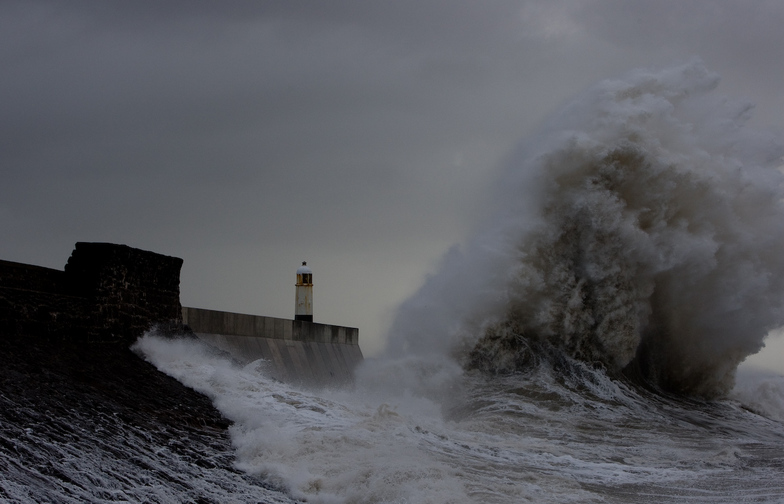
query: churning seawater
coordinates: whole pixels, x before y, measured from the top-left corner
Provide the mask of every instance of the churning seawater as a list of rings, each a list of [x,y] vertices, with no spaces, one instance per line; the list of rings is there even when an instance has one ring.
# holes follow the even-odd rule
[[[784,379],[767,377],[767,396],[757,393],[764,382],[754,377],[757,386],[734,399],[707,401],[653,393],[624,381],[612,380],[602,371],[573,360],[544,361],[527,372],[498,377],[466,372],[448,362],[413,358],[386,364],[370,359],[359,372],[355,386],[342,390],[306,391],[266,378],[262,361],[240,367],[195,340],[169,340],[147,335],[140,342],[141,349],[158,368],[212,398],[217,408],[235,424],[230,428],[239,468],[284,489],[296,498],[316,503],[705,502],[784,502],[784,424],[748,410],[745,404],[767,404],[769,417],[780,413]],[[778,407],[770,391],[778,391]]]
[[[717,95],[718,78],[697,61],[660,71],[638,70],[623,78],[601,82],[573,100],[512,154],[498,184],[495,214],[465,244],[450,251],[419,291],[402,304],[391,327],[386,354],[363,364],[349,390],[301,390],[266,378],[262,361],[240,368],[195,342],[143,337],[138,348],[160,369],[209,396],[231,421],[238,466],[311,503],[430,502],[784,502],[784,385],[781,377],[744,376],[735,388],[737,365],[763,347],[766,335],[784,325],[784,181],[781,136],[747,128],[751,105]]]

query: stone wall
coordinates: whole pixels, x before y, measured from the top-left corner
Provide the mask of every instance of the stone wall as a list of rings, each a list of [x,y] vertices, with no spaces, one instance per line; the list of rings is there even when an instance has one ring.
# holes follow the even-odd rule
[[[155,325],[176,333],[195,333],[198,338],[228,353],[243,363],[259,360],[272,376],[283,381],[327,386],[351,381],[354,369],[363,359],[358,343],[358,329],[311,322],[181,307],[179,297],[179,279],[183,260],[116,244],[79,242],[76,246],[63,271],[0,260],[0,346],[24,349],[32,343],[77,343],[69,347],[74,354],[85,355],[92,349],[99,353],[109,349],[127,349],[140,336]],[[64,345],[42,345],[59,359],[63,358]]]
[[[38,338],[59,341],[119,342],[129,344],[156,323],[181,325],[181,307],[179,299],[179,279],[182,259],[166,256],[121,245],[105,243],[79,243],[76,246],[63,271],[0,260],[0,335],[7,337]]]
[[[0,261],[0,335],[5,337],[26,335],[32,337],[52,339],[61,339],[78,334],[87,334],[90,325],[87,315],[91,304],[86,298],[72,295],[68,288],[63,271],[7,261]]]

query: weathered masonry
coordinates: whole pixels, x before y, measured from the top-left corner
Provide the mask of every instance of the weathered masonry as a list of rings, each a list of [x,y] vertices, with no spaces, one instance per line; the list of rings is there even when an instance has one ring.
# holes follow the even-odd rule
[[[112,344],[129,345],[154,324],[179,324],[181,315],[179,290],[181,259],[116,244],[79,242],[75,247],[63,270],[59,270],[0,260],[0,338],[20,338],[31,341],[67,342],[82,344]]]
[[[271,376],[285,382],[322,386],[341,384],[351,380],[354,369],[363,359],[358,343],[358,329],[303,321],[182,307],[182,321],[203,341],[230,354],[243,365],[259,359],[264,359],[263,365]]]
[[[66,344],[75,352],[117,348],[126,349],[141,335],[155,326],[170,335],[194,333],[201,340],[232,355],[238,362],[247,363],[261,359],[260,365],[273,377],[282,381],[322,386],[344,383],[351,380],[354,369],[363,358],[358,343],[358,329],[316,323],[306,320],[292,320],[181,307],[179,295],[181,259],[116,244],[79,242],[76,246],[64,269],[59,270],[0,260],[0,343],[18,342],[23,345],[47,345]],[[311,276],[307,278],[303,285],[312,286]]]

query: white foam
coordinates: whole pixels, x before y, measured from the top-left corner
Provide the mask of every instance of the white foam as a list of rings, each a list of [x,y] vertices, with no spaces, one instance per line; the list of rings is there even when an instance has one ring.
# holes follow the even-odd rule
[[[550,341],[575,357],[620,370],[636,358],[651,379],[668,388],[709,396],[728,392],[736,366],[748,355],[759,351],[768,332],[784,323],[784,178],[779,169],[784,148],[774,135],[745,128],[751,105],[717,95],[718,77],[696,61],[664,70],[636,70],[622,78],[604,81],[573,100],[511,157],[496,200],[500,208],[496,216],[481,227],[465,247],[448,252],[439,271],[428,279],[420,291],[402,305],[390,333],[389,353],[421,352],[466,353],[491,329],[496,336],[484,350],[489,364],[504,368],[520,337]]]
[[[737,374],[735,387],[730,395],[732,399],[739,401],[743,406],[759,414],[776,421],[784,422],[784,376],[772,372],[742,368]]]
[[[406,396],[391,397],[389,403],[367,393],[353,394],[338,391],[319,397],[270,380],[260,373],[264,368],[253,364],[240,368],[196,341],[167,340],[145,335],[136,346],[154,364],[183,383],[211,397],[220,411],[236,424],[230,430],[237,449],[237,467],[284,486],[294,497],[320,503],[347,502],[471,502],[455,469],[422,452],[420,431],[439,430],[442,420],[427,413],[414,419],[401,410],[426,411],[431,403],[421,398],[401,404]]]
[[[319,503],[357,503],[380,502],[436,503],[583,502],[600,500],[628,484],[652,492],[667,492],[676,487],[680,501],[708,495],[713,502],[732,502],[748,489],[770,484],[765,469],[744,467],[745,451],[725,427],[706,437],[703,422],[717,422],[715,410],[690,412],[677,403],[661,408],[597,371],[585,369],[587,387],[577,376],[564,382],[545,368],[530,375],[491,379],[478,375],[455,374],[447,363],[429,373],[422,369],[425,359],[371,364],[361,374],[356,388],[308,392],[265,377],[263,362],[239,367],[194,340],[180,341],[145,335],[136,346],[158,368],[211,397],[222,413],[234,423],[230,431],[237,455],[236,467],[283,488],[296,498]],[[741,417],[725,424],[740,423],[750,437],[758,427],[742,410],[727,409],[724,413]],[[734,477],[740,468],[745,468],[736,492],[712,489],[716,482]],[[401,378],[399,386],[389,386],[396,376]],[[418,374],[426,385],[415,386]]]
[[[598,361],[615,371],[637,357],[660,382],[707,394],[726,388],[739,361],[760,348],[768,330],[784,325],[784,216],[779,145],[763,134],[743,130],[749,106],[715,96],[717,77],[697,62],[659,71],[636,71],[621,79],[603,82],[573,101],[512,157],[499,197],[500,213],[462,249],[453,249],[419,293],[402,305],[394,324],[386,357],[362,365],[354,389],[311,392],[276,382],[265,375],[263,361],[240,368],[197,342],[143,337],[137,348],[160,369],[210,397],[229,420],[239,468],[279,485],[297,498],[318,503],[427,502],[625,502],[633,494],[664,502],[735,502],[748,496],[783,496],[779,461],[782,428],[730,403],[710,403],[651,396],[609,379],[597,366],[566,362],[564,374],[548,364],[503,378],[467,373],[457,363],[485,334],[497,334],[496,359],[509,361],[521,337],[545,339],[583,361]],[[750,388],[736,387],[738,401],[773,418],[781,414],[781,381],[756,381]]]

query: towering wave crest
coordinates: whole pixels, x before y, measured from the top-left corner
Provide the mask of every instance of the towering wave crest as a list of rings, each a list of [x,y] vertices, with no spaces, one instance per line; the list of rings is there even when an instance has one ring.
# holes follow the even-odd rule
[[[727,393],[732,386],[735,369],[745,357],[762,349],[767,332],[784,324],[784,224],[782,146],[772,134],[754,131],[744,125],[750,116],[751,105],[717,96],[718,77],[697,61],[660,71],[638,70],[621,79],[601,82],[571,102],[533,137],[521,145],[509,160],[496,200],[501,210],[463,247],[450,250],[437,273],[399,309],[390,334],[389,353],[453,353],[465,365],[495,372],[519,371],[541,348],[554,348],[580,360],[599,363],[612,372],[626,372],[668,390],[711,397]]]

